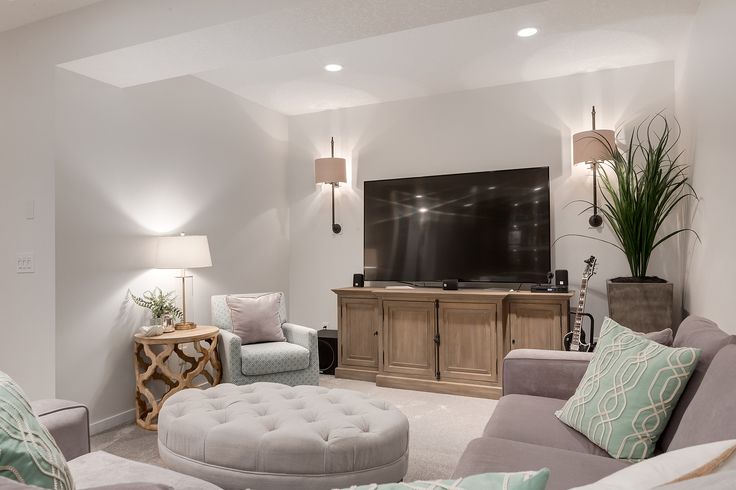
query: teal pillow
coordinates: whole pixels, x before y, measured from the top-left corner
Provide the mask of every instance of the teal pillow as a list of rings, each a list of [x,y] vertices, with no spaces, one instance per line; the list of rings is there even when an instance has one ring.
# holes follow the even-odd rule
[[[419,481],[408,483],[393,483],[377,485],[375,484],[350,487],[350,490],[476,490],[544,490],[550,473],[547,467],[537,471],[533,471],[510,473],[484,473],[451,480]]]
[[[665,427],[697,363],[700,353],[700,349],[667,347],[647,339],[618,324],[607,317],[603,323],[600,338],[594,355],[575,393],[556,414],[561,421],[580,432],[615,458],[636,461],[652,456],[657,441]]]
[[[52,437],[35,416],[22,390],[9,376],[0,371],[0,476],[22,483],[48,489],[61,490],[73,490],[74,484],[68,467],[63,455]]]

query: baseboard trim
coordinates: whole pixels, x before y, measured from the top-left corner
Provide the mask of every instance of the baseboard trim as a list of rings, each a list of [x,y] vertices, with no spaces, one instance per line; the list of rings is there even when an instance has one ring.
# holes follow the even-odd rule
[[[135,419],[135,409],[131,409],[95,422],[90,423],[90,435],[95,435],[119,426],[134,423]]]

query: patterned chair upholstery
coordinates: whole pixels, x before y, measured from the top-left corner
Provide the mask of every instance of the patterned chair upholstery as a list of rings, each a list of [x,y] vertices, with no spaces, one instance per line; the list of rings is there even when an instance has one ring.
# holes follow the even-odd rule
[[[279,292],[281,296],[279,315],[286,342],[270,342],[255,344],[241,345],[241,338],[234,334],[230,311],[226,301],[226,296],[255,297],[270,293],[219,295],[211,296],[212,324],[220,328],[219,348],[223,372],[222,382],[240,385],[261,382],[274,382],[291,386],[319,384],[319,366],[317,330],[287,322],[284,294]]]

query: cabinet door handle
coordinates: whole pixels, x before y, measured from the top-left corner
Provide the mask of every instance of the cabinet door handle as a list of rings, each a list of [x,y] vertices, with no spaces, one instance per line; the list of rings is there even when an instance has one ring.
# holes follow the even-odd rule
[[[512,339],[511,341],[512,345],[515,344],[515,339]]]
[[[373,335],[376,336],[378,336],[378,331],[375,331]]]

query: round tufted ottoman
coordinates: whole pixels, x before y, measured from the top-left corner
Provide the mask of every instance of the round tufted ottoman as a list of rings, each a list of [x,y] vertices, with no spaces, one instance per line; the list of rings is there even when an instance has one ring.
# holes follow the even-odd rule
[[[256,383],[243,386],[223,384],[205,390],[189,389],[177,393],[167,400],[160,412],[158,423],[158,445],[161,458],[171,469],[207,480],[225,489],[324,489],[339,488],[357,484],[399,482],[407,471],[409,426],[406,416],[390,404],[353,391],[309,386],[292,387],[273,383]]]

